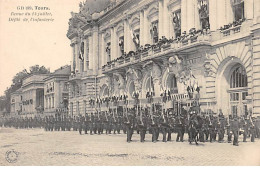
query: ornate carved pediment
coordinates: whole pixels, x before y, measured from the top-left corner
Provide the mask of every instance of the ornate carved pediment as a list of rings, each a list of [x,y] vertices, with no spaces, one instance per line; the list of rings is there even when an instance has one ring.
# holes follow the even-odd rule
[[[155,79],[153,80],[159,80],[161,79],[162,71],[161,67],[157,63],[153,61],[151,61],[147,62],[146,64],[144,64],[143,68],[149,69],[150,66],[151,69],[153,78]]]
[[[71,18],[69,20],[69,28],[67,34],[67,36],[72,35],[70,34],[78,33],[78,29],[84,25],[88,23],[92,20],[92,18],[89,12],[89,10],[86,5],[85,3],[80,2],[79,6],[80,8],[80,9],[79,13],[77,13],[71,12]]]
[[[142,73],[139,69],[129,68],[128,69],[126,73],[127,78],[130,78],[134,80],[140,80],[142,77]]]
[[[188,81],[189,79],[190,81],[191,76],[193,76],[190,68],[184,65],[182,60],[176,55],[169,58],[169,71],[174,73],[176,76],[176,77],[180,83],[184,83]]]
[[[119,73],[115,73],[113,74],[114,80],[115,80],[117,84],[119,89],[124,89],[125,85],[125,81],[124,77],[120,74]]]
[[[212,74],[212,70],[210,60],[209,60],[205,61],[205,62],[203,66],[204,66],[204,76],[207,77],[211,76]]]
[[[140,92],[141,90],[141,84],[142,74],[141,70],[132,68],[128,68],[127,72],[126,73],[126,78],[128,79],[132,79],[134,81],[135,89],[135,90]]]
[[[159,80],[160,81],[162,75],[162,71],[160,66],[154,62],[153,63],[152,73],[154,80]]]

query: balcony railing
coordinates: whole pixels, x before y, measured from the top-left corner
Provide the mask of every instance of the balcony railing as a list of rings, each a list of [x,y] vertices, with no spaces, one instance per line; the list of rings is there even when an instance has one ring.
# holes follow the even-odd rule
[[[241,19],[237,21],[232,22],[234,23],[228,23],[230,24],[224,25],[224,26],[220,28],[220,31],[223,35],[223,37],[229,36],[240,32],[242,23],[247,20],[245,19]]]
[[[181,50],[190,45],[192,45],[203,42],[209,42],[210,38],[210,33],[207,31],[196,31],[194,28],[190,33],[186,35],[184,32],[184,35],[175,39],[169,39],[169,40],[164,37],[165,38],[160,39],[158,43],[152,45],[148,44],[144,45],[146,46],[142,46],[136,51],[130,51],[129,53],[107,63],[106,65],[102,66],[102,71],[104,72],[112,70],[115,68],[121,67],[133,62],[137,61],[141,61],[146,59],[149,55],[149,58],[155,56],[159,55],[164,51],[168,51],[166,50],[172,49],[176,51]]]

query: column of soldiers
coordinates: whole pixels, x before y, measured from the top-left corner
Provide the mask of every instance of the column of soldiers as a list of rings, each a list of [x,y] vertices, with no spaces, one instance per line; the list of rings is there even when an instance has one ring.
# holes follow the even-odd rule
[[[140,135],[140,141],[144,143],[146,134],[152,134],[152,142],[156,142],[159,141],[159,136],[161,133],[163,142],[172,141],[172,133],[176,133],[176,142],[183,142],[185,133],[189,133],[189,128],[190,118],[195,116],[198,120],[200,125],[196,128],[197,134],[197,141],[204,142],[224,142],[225,140],[229,143],[233,141],[233,145],[238,145],[238,139],[240,135],[243,139],[243,143],[249,141],[254,142],[255,138],[260,138],[260,117],[243,116],[239,117],[234,115],[226,117],[220,112],[219,115],[208,115],[204,113],[196,113],[190,114],[186,112],[178,115],[174,114],[172,110],[161,110],[154,107],[150,108],[145,108],[140,106],[136,106],[133,108],[124,108],[124,112],[118,112],[113,109],[113,110],[91,113],[90,115],[86,114],[85,116],[81,115],[72,117],[70,116],[47,116],[43,118],[39,117],[21,117],[17,118],[13,117],[5,117],[0,119],[0,127],[11,127],[23,129],[24,128],[43,128],[47,131],[77,131],[81,134],[120,134],[121,130],[127,137],[126,141],[131,142],[134,131]]]

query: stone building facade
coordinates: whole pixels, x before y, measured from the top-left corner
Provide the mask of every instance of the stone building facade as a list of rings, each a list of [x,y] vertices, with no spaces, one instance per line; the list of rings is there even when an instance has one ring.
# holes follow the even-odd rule
[[[207,112],[212,111],[217,112],[222,111],[225,115],[232,114],[242,115],[251,113],[260,114],[260,58],[259,54],[260,46],[260,1],[256,0],[112,0],[100,1],[102,0],[81,2],[78,14],[73,12],[70,21],[67,36],[71,41],[72,52],[71,57],[71,75],[69,79],[69,114],[74,115],[88,113],[98,110],[105,110],[109,107],[125,106],[122,97],[127,97],[129,107],[134,105],[138,94],[141,106],[149,106],[148,98],[152,95],[154,103],[160,104],[164,102],[166,107],[176,109],[180,105],[187,108],[196,100],[200,105],[202,111]],[[107,97],[116,97],[119,102],[112,101],[106,102]],[[171,98],[163,101],[164,94]]]
[[[56,70],[43,80],[45,81],[44,86],[44,106],[45,104],[44,110],[44,114],[47,115],[56,115],[54,114],[63,115],[67,115],[68,111],[68,105],[69,93],[68,95],[69,88],[68,81],[70,73],[70,66],[66,66],[60,67],[62,68]]]
[[[39,116],[43,117],[46,116],[58,114],[66,114],[67,116],[68,110],[68,81],[70,73],[70,66],[67,65],[60,68],[49,74],[34,74],[29,76],[22,80],[22,86],[16,91],[11,94],[11,101],[10,116],[32,117]]]

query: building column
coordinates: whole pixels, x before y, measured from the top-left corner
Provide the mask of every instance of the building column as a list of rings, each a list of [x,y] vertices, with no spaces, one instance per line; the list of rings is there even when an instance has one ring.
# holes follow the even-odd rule
[[[117,50],[116,52],[116,47],[117,43],[115,37],[115,30],[114,32],[115,28],[113,27],[111,27],[111,60],[114,60],[116,58],[116,54]]]
[[[98,53],[99,47],[99,39],[98,28],[96,25],[95,28],[94,26],[92,30],[93,32],[93,53],[92,57],[93,63],[91,63],[94,71],[96,72],[99,68],[98,59],[98,55],[99,51]]]
[[[35,90],[32,90],[32,96],[31,96],[33,100],[33,103],[32,106],[30,106],[31,108],[30,112],[36,112],[35,108],[36,108],[36,105],[37,105],[37,100],[39,100],[37,99],[37,90],[35,89]],[[29,98],[31,99],[30,97]],[[29,105],[30,105],[30,104]]]
[[[219,28],[217,22],[218,15],[217,14],[217,0],[209,0],[209,15],[210,29],[211,31],[215,31]]]
[[[225,2],[226,10],[225,14],[227,15],[225,15],[226,19],[226,24],[233,23],[234,19],[233,8],[230,0],[225,0],[226,4]]]
[[[194,26],[192,26],[198,30],[201,29],[200,19],[198,5],[198,0],[193,0],[193,4],[194,14],[193,13],[194,17]]]
[[[187,8],[186,7],[187,12],[186,10],[187,15],[185,19],[187,19],[186,23],[187,25],[186,29],[187,33],[188,33],[191,28],[196,28],[195,19],[196,21],[195,5],[195,1],[193,0],[189,0],[189,2],[188,0],[186,4]],[[197,9],[197,5],[196,3],[196,7]]]
[[[85,38],[84,41],[84,71],[87,71],[88,69],[88,52],[86,51],[88,51],[87,47],[88,49],[87,38]]]
[[[128,47],[129,41],[129,39],[128,34],[130,30],[128,29],[127,24],[127,19],[125,19],[124,22],[124,52],[128,53],[129,49],[128,51],[129,45]]]
[[[254,29],[253,27],[254,37],[252,40],[253,55],[252,58],[252,99],[253,109],[253,113],[259,113],[257,114],[259,117],[260,113],[260,75],[259,71],[260,69],[260,35],[259,22],[257,26],[256,24]]]
[[[88,53],[89,59],[89,69],[93,69],[93,43],[92,39],[93,39],[92,35],[90,35],[88,36],[89,48],[89,53],[88,51],[89,55]]]
[[[126,53],[128,53],[130,51],[135,51],[136,49],[135,45],[133,41],[133,35],[130,35],[134,33],[134,31],[130,26],[130,25],[129,21],[126,21],[126,31],[127,41],[125,42],[128,42],[123,45],[128,47],[127,48]]]
[[[226,10],[225,1],[227,0],[217,0],[217,6],[216,4],[217,8],[217,21],[216,19],[217,23],[217,27],[219,30],[219,28],[224,26],[226,23]]]
[[[164,24],[163,26],[164,22],[164,18],[165,19],[163,14],[164,14],[163,4],[163,0],[159,0],[158,4],[159,2],[159,17],[158,21],[159,27],[158,25],[159,29],[159,40],[163,35],[164,37]]]
[[[101,64],[102,66],[106,64],[107,63],[106,59],[105,50],[106,47],[104,37],[104,32],[102,32],[101,35],[101,51],[100,49],[101,53]]]
[[[245,0],[244,3],[245,7],[244,5],[245,11],[245,18],[248,19],[253,19],[254,15],[254,9],[253,11],[254,7],[254,3],[253,0]]]
[[[144,22],[143,27],[143,41],[144,39],[143,43],[144,45],[150,43],[150,39],[151,39],[149,27],[150,27],[148,22],[147,13],[147,8],[144,8],[143,15],[143,24]]]
[[[62,91],[60,89],[60,83],[62,82],[56,82],[58,81],[54,82],[55,89],[54,94],[54,99],[55,105],[54,103],[54,108],[56,108],[60,107],[60,102],[63,102],[62,93]]]
[[[76,64],[75,69],[76,72],[79,72],[79,65],[78,52],[78,43],[79,42],[75,43],[75,60]]]
[[[169,10],[167,5],[168,5],[169,0],[164,0],[164,4],[163,8],[164,14],[163,19],[164,17],[164,26],[163,24],[164,32],[164,36],[169,39],[171,37],[170,34],[170,25],[171,23]]]
[[[51,99],[51,95],[49,95],[49,109],[51,109],[52,105],[51,107],[52,100]]]
[[[181,31],[183,32],[187,30],[187,19],[185,18],[189,17],[187,15],[187,0],[182,0],[181,3]]]
[[[254,5],[253,3],[254,9],[253,7],[254,11],[253,9],[254,13],[254,15],[253,13],[254,17],[254,24],[255,24],[259,23],[260,17],[260,1],[258,0],[254,0]]]
[[[140,36],[139,37],[140,41],[140,45],[144,45],[144,14],[142,9],[140,12]]]
[[[71,46],[72,53],[71,56],[71,71],[75,71],[74,63],[75,61],[75,44],[72,43],[70,46]]]

